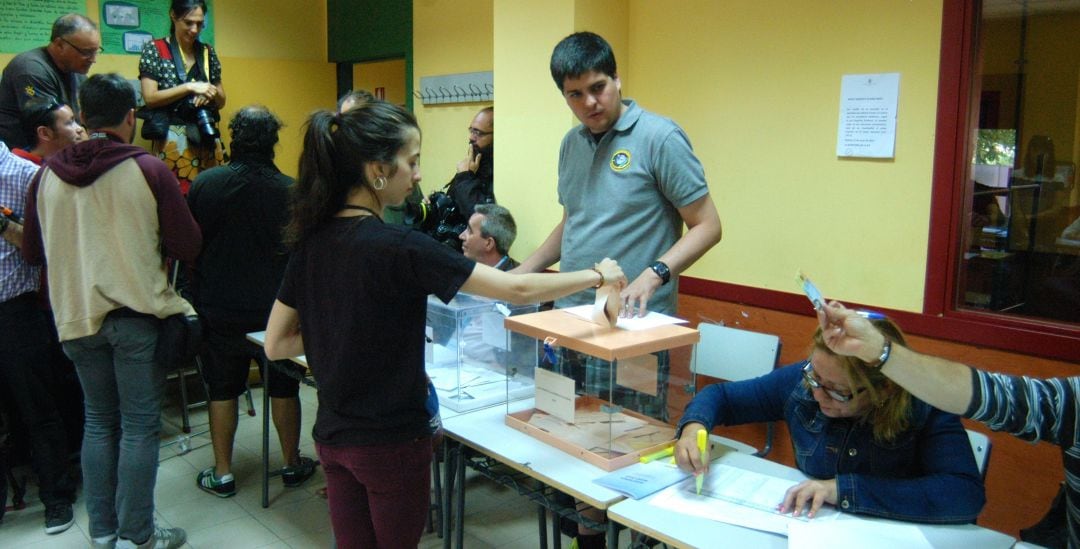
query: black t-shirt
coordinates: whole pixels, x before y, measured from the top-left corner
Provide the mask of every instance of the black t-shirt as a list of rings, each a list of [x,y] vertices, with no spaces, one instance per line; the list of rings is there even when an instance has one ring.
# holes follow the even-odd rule
[[[22,129],[21,114],[23,105],[30,99],[36,97],[51,97],[70,107],[78,118],[79,108],[76,98],[76,89],[86,79],[85,75],[61,72],[47,52],[46,48],[42,47],[24,52],[13,58],[4,69],[0,81],[0,139],[7,144],[9,149],[21,148],[28,149],[34,144],[28,142]]]
[[[281,282],[288,259],[287,251],[282,243],[282,231],[288,219],[288,192],[293,180],[277,170],[272,163],[241,161],[225,166],[212,168],[199,174],[192,186],[187,198],[193,216],[202,230],[203,248],[196,262],[194,293],[196,307],[210,317],[218,317],[235,323],[252,322],[264,326]]]
[[[319,387],[319,405],[313,436],[318,443],[333,445],[369,445],[397,442],[430,435],[426,406],[427,380],[424,368],[424,343],[427,294],[433,294],[447,303],[472,273],[475,263],[418,231],[386,224],[373,217],[332,218],[309,235],[291,255],[278,300],[298,311],[306,355]]]

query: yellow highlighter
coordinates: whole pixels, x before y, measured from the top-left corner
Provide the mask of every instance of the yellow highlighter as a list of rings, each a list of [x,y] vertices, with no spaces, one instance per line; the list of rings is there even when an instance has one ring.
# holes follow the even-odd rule
[[[699,430],[697,433],[697,444],[703,465],[707,464],[709,460],[708,455],[708,436],[706,430]],[[704,473],[697,475],[695,482],[696,482],[696,493],[700,496],[704,478]]]
[[[652,461],[658,460],[669,456],[673,456],[674,446],[669,446],[655,453],[640,457],[639,460],[642,463],[648,463]]]

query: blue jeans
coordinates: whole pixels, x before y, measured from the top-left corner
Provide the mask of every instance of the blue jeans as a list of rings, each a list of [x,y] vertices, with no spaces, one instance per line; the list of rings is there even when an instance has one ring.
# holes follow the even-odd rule
[[[154,317],[132,313],[126,309],[109,314],[97,334],[64,342],[64,351],[75,364],[84,391],[86,424],[82,452],[84,483],[91,537],[103,537],[115,534],[122,538],[138,542],[148,539],[153,533],[154,489],[158,464],[160,410],[166,371],[154,362],[160,322]]]

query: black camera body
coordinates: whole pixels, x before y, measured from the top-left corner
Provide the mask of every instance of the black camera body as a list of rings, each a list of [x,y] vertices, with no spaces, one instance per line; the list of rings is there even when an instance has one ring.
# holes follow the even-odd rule
[[[220,132],[216,125],[219,118],[217,111],[206,107],[195,107],[194,102],[196,96],[192,95],[178,102],[176,109],[176,116],[188,124],[193,124],[198,130],[199,144],[206,146],[212,144],[215,140],[220,138]],[[189,135],[189,139],[195,136]]]
[[[467,220],[460,212],[456,203],[446,192],[436,191],[429,196],[427,202],[412,203],[406,202],[404,217],[405,224],[412,227],[457,250],[461,251],[461,242],[458,235],[467,228]]]

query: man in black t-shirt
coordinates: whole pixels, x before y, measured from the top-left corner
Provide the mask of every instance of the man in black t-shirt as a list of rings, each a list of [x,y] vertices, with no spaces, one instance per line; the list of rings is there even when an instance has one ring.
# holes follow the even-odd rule
[[[237,424],[237,398],[245,389],[251,360],[259,362],[269,379],[265,380],[285,465],[282,475],[286,487],[298,486],[313,475],[317,462],[299,454],[300,405],[298,397],[299,381],[283,372],[293,364],[287,361],[271,365],[258,347],[247,341],[244,334],[264,329],[287,263],[287,254],[282,242],[282,230],[288,219],[288,190],[294,180],[280,172],[272,161],[281,121],[265,107],[251,106],[241,109],[230,122],[232,160],[228,166],[214,167],[199,174],[188,195],[188,204],[203,233],[204,245],[195,265],[194,303],[206,327],[208,351],[202,355],[203,373],[210,397],[209,413],[215,465],[197,474],[198,487],[221,498],[236,494],[235,480],[231,472],[232,450]]]
[[[49,44],[17,55],[8,63],[0,77],[0,137],[10,149],[21,148],[26,149],[34,144],[27,141],[21,120],[23,106],[30,99],[36,97],[53,97],[60,103],[71,106],[76,117],[79,113],[77,91],[101,50],[101,39],[96,24],[82,15],[72,13],[59,17],[53,25]]]

